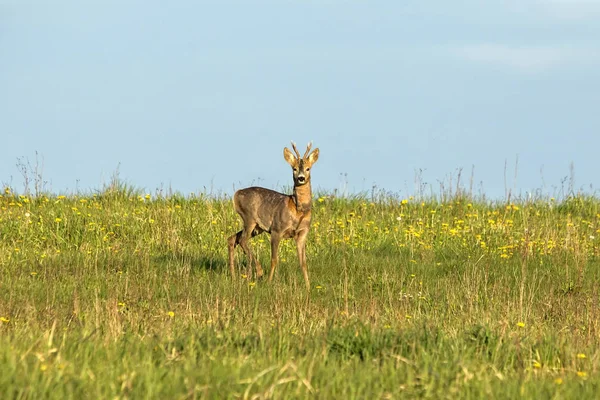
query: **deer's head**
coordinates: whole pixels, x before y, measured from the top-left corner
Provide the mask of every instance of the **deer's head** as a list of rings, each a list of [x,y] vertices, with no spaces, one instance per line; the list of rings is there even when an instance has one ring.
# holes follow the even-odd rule
[[[291,166],[293,170],[294,186],[300,186],[304,185],[310,181],[310,173],[312,165],[318,160],[319,152],[318,148],[311,152],[310,153],[312,143],[308,144],[305,154],[301,157],[294,142],[292,142],[292,147],[295,153],[295,156],[288,148],[284,148],[284,158]]]

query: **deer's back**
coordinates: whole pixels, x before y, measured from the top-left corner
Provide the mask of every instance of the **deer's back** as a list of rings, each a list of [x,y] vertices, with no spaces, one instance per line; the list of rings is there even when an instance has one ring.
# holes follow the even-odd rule
[[[236,211],[245,221],[249,219],[257,223],[261,229],[270,232],[273,224],[277,225],[290,217],[288,205],[290,201],[290,196],[280,193],[276,191],[260,187],[251,187],[239,190],[234,195],[234,206]]]

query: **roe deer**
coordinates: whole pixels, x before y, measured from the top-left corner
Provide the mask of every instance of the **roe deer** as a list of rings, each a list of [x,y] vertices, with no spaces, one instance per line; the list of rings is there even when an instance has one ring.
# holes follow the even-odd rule
[[[310,153],[312,143],[308,144],[305,154],[301,157],[293,141],[292,146],[296,156],[287,148],[284,148],[284,158],[291,166],[293,170],[294,189],[292,195],[287,195],[268,189],[260,187],[250,187],[236,191],[233,197],[234,207],[243,220],[243,229],[228,238],[230,274],[235,278],[234,255],[234,249],[239,243],[248,258],[248,277],[252,277],[252,264],[255,264],[257,277],[261,277],[263,272],[258,259],[254,257],[249,245],[249,239],[263,232],[268,232],[271,236],[271,267],[268,280],[271,283],[278,261],[278,249],[280,241],[284,239],[294,238],[296,242],[299,261],[307,289],[310,290],[305,251],[305,245],[310,226],[312,198],[310,178],[310,169],[317,160],[319,155],[319,148]]]

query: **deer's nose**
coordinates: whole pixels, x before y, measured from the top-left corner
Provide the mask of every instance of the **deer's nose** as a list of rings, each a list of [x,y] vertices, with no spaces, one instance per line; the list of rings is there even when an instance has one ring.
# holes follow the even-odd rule
[[[305,177],[303,176],[299,176],[298,178],[298,182],[303,183],[305,182]]]

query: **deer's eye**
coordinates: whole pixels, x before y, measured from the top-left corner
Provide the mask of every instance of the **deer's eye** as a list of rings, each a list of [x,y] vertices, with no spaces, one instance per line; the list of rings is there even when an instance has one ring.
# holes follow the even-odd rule
[[[296,172],[298,171],[298,168],[293,168],[293,171]]]
[[[306,168],[307,173],[309,170],[310,172],[310,168]]]

